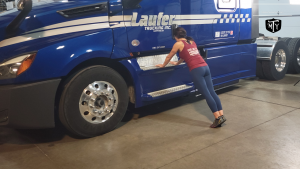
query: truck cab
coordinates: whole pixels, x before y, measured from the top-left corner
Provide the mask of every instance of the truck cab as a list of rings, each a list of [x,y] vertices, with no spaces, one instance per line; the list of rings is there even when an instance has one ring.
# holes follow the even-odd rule
[[[253,41],[258,35],[257,5],[255,1],[237,0],[121,0],[55,1],[40,5],[32,4],[32,0],[23,0],[24,4],[20,8],[0,14],[0,125],[16,128],[48,128],[55,127],[55,116],[70,132],[83,137],[93,137],[113,130],[121,120],[130,104],[137,108],[172,98],[186,95],[196,91],[187,66],[184,62],[178,66],[168,65],[164,68],[154,66],[163,62],[175,42],[173,38],[173,29],[179,26],[185,28],[190,36],[194,38],[200,52],[210,67],[214,84],[216,89],[222,88],[237,83],[240,79],[254,77],[256,72],[256,60],[257,46]],[[172,60],[177,61],[179,55],[175,55]]]

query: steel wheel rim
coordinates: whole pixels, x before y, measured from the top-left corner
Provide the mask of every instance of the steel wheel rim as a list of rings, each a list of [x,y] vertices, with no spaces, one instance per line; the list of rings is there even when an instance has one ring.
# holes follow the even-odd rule
[[[117,108],[118,104],[118,96],[117,91],[113,85],[105,81],[95,81],[87,86],[83,91],[80,98],[79,105],[80,112],[83,118],[88,122],[94,124],[98,124],[103,123],[110,119],[113,115]]]
[[[299,47],[297,54],[297,62],[300,67],[300,49]]]
[[[284,69],[286,65],[286,54],[284,50],[283,49],[279,49],[281,50],[278,50],[275,56],[275,67],[278,72],[282,72]]]

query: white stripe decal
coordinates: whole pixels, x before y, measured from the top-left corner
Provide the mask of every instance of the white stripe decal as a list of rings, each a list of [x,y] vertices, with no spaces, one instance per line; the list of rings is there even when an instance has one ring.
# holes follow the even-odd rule
[[[240,18],[243,18],[244,14],[242,14],[241,13]]]
[[[248,17],[247,22],[250,22],[251,20],[251,18],[249,18]]]
[[[238,17],[239,14],[236,14],[235,17],[235,18],[239,18]]]
[[[118,23],[113,23],[115,24],[117,24],[110,27],[111,28],[115,28],[126,27],[124,26],[129,25],[130,27],[131,23],[132,22],[122,22]]]
[[[224,14],[224,18],[227,18],[227,14]]]
[[[124,15],[124,21],[131,21],[132,19],[132,15]]]
[[[249,14],[245,14],[247,15],[244,17],[248,18],[249,16]]]
[[[121,16],[113,16],[109,17],[109,20],[110,22],[123,21],[123,17],[124,19],[123,15],[119,15]]]
[[[235,19],[232,19],[231,23],[234,23],[235,21]]]
[[[83,19],[76,20],[65,22],[60,23],[44,27],[27,32],[24,33],[27,33],[25,34],[34,32],[38,31],[42,31],[50,29],[59,28],[69,26],[74,26],[84,24],[88,24],[100,22],[108,22],[108,17],[106,16],[103,16],[99,17],[95,17]]]
[[[224,57],[222,56],[215,56],[217,57],[212,57],[206,59],[216,59],[214,58]]]
[[[237,20],[237,23],[241,22],[240,21],[239,17]]]
[[[245,18],[244,19],[243,17],[242,22],[245,22]]]
[[[173,24],[184,25],[189,25],[204,24],[211,24],[215,23],[213,21],[215,20],[183,20],[179,21],[173,21]]]
[[[220,19],[220,23],[223,23],[223,19]]]
[[[78,26],[71,27],[58,29],[40,32],[19,36],[4,40],[0,42],[0,47],[3,47],[19,43],[33,40],[58,35],[76,32],[92,30],[100,29],[105,28],[109,28],[109,24],[107,23],[101,23],[99,24],[93,24]]]
[[[181,19],[185,20],[192,19],[192,20],[199,19],[208,19],[221,18],[222,15],[220,14],[217,14],[213,15],[176,15],[176,16],[175,20],[179,20]]]
[[[229,23],[229,20],[231,19],[226,19],[226,23]]]
[[[122,16],[124,15],[121,15],[117,16],[113,16],[109,17],[109,21],[111,22],[124,21],[131,21],[132,17],[132,15],[126,15]]]
[[[232,18],[233,16],[233,14],[230,14],[229,18]]]

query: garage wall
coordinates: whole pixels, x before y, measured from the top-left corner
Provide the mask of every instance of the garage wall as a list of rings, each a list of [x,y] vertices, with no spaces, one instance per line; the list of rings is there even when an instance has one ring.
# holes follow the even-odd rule
[[[300,0],[259,0],[259,18],[260,29],[259,31],[267,36],[289,37],[300,37],[300,4]],[[272,33],[266,30],[265,25],[265,20],[269,19],[273,19],[273,18],[282,20],[282,27],[280,31],[276,33]],[[299,4],[294,4],[294,2],[298,2]]]

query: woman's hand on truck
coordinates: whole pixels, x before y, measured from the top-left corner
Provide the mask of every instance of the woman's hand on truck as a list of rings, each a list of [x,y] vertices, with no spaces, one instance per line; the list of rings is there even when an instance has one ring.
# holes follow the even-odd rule
[[[178,62],[170,61],[170,64],[174,65],[178,65]]]
[[[160,64],[156,65],[156,67],[163,68],[164,67],[163,64]]]

